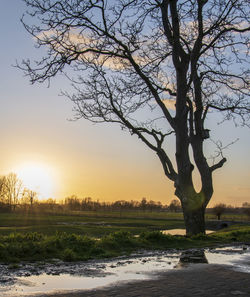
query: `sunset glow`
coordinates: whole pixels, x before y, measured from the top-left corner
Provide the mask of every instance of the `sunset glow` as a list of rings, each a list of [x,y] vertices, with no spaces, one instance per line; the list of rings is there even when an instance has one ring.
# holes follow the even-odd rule
[[[141,201],[142,197],[146,197],[148,201],[160,201],[164,204],[169,204],[171,200],[176,198],[175,193],[174,183],[166,177],[159,159],[155,152],[149,149],[135,134],[131,136],[128,130],[122,130],[118,124],[110,123],[96,125],[86,120],[81,119],[76,121],[72,103],[67,97],[57,95],[64,92],[70,94],[75,91],[70,82],[61,74],[52,78],[50,84],[45,83],[33,85],[20,69],[11,66],[17,63],[22,64],[23,59],[38,60],[46,51],[35,51],[34,46],[34,39],[29,35],[20,22],[20,18],[27,8],[23,1],[15,0],[3,0],[0,12],[0,18],[2,34],[6,39],[1,45],[2,56],[0,73],[1,81],[1,98],[0,122],[1,132],[0,161],[0,176],[6,176],[11,173],[17,173],[18,177],[23,180],[23,185],[29,189],[38,192],[38,199],[44,199],[51,198],[60,201],[72,195],[76,195],[81,198],[88,197],[99,201],[134,200]],[[214,156],[218,154],[218,142],[224,147],[223,156],[228,160],[223,167],[214,172],[214,193],[210,206],[218,203],[222,203],[240,206],[245,202],[250,202],[250,160],[249,156],[250,140],[249,127],[235,126],[232,120],[223,122],[219,112],[211,114],[211,119],[206,122],[206,126],[210,130],[210,138],[204,142],[207,161],[212,165]],[[146,118],[147,127],[150,127],[152,113],[161,127],[166,128],[161,120],[161,115],[153,106],[152,110],[148,108],[139,114],[138,125]],[[176,169],[175,156],[175,150],[176,144],[173,133],[166,138],[166,148]],[[175,101],[167,96],[163,102],[174,116]],[[172,79],[166,82],[165,88],[171,87]],[[77,45],[77,38],[71,34],[71,38]],[[159,79],[163,84],[162,73],[159,72]],[[112,69],[114,65],[105,65]],[[197,176],[197,168],[193,174]],[[200,183],[196,183],[198,191]],[[162,42],[159,38],[161,51]]]
[[[18,177],[22,180],[24,187],[25,187],[33,191],[37,192],[39,198],[43,199],[44,198],[48,198],[53,196],[54,194],[55,182],[53,179],[52,169],[48,166],[42,164],[36,163],[28,163],[20,165],[13,171],[16,172]]]

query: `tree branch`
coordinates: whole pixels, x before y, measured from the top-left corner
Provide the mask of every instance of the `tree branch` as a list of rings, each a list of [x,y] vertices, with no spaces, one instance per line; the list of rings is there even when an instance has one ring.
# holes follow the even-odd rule
[[[211,166],[210,169],[211,172],[215,171],[217,169],[222,167],[227,160],[228,159],[224,158],[222,159],[217,163]]]

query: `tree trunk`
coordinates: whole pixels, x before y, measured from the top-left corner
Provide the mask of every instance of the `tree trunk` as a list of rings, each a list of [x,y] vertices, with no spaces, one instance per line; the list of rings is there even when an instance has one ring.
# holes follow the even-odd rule
[[[184,220],[186,229],[186,234],[187,236],[199,234],[205,234],[205,210],[203,206],[200,206],[195,209],[192,209],[184,206],[183,209]]]

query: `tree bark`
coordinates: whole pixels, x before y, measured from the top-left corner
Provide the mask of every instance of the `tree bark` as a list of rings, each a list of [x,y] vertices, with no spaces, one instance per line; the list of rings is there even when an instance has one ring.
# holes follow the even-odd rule
[[[203,206],[199,206],[196,208],[189,207],[185,206],[183,206],[183,211],[184,219],[186,230],[186,234],[187,236],[201,234],[205,234],[205,209]]]

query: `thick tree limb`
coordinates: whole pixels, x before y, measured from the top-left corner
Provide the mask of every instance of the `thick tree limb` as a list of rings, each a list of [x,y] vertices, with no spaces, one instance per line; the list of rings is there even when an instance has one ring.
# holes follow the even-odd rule
[[[217,169],[222,167],[227,160],[228,159],[224,158],[222,159],[217,163],[210,167],[211,172],[215,171]]]

